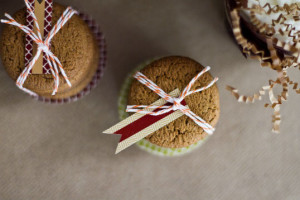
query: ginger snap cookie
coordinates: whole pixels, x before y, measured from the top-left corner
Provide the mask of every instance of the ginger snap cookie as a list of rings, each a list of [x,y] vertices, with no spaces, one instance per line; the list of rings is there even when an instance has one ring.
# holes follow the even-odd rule
[[[154,92],[145,85],[141,84],[138,80],[133,78],[132,75],[139,71],[166,93],[170,93],[176,89],[183,91],[192,79],[200,72],[204,70],[203,66],[190,58],[178,56],[170,56],[146,62],[137,67],[126,79],[121,91],[119,101],[119,114],[122,121],[130,115],[126,110],[126,105],[149,105],[161,98]],[[202,144],[209,135],[208,133],[187,115],[184,115],[179,118],[162,127],[136,143],[138,146],[147,151],[162,156],[171,156],[184,154],[194,149]],[[218,121],[220,113],[219,94],[216,84],[204,90],[192,94],[184,98],[186,105],[198,116],[215,128]],[[197,80],[193,84],[190,90],[195,90],[199,88],[204,87],[211,83],[214,79],[208,71]]]
[[[66,7],[54,2],[52,9],[52,15],[51,24],[54,26],[62,26],[54,35],[48,47],[50,51],[54,57],[48,60],[53,61],[55,55],[58,60],[52,68],[55,73],[41,74],[28,74],[25,81],[22,86],[23,87],[42,98],[46,98],[52,100],[57,100],[66,99],[78,94],[85,89],[93,80],[99,68],[99,61],[104,54],[99,53],[100,49],[97,37],[90,26],[88,21],[84,19],[81,14],[77,13],[68,18],[71,15],[66,14]],[[26,66],[25,62],[26,46],[26,40],[27,34],[17,26],[10,24],[6,24],[0,37],[0,54],[3,65],[8,74],[13,80],[18,82]],[[27,25],[26,15],[27,9],[25,8],[18,11],[13,15],[13,19],[18,23],[22,25]],[[54,85],[57,90],[53,95]],[[62,19],[67,22],[61,23]],[[55,66],[58,70],[55,71]]]

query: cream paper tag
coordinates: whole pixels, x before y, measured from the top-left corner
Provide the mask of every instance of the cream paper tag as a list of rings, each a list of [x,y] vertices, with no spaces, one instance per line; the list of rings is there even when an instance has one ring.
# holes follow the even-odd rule
[[[45,5],[45,0],[35,0],[34,5],[34,13],[37,19],[40,31],[42,38],[44,38],[44,31]],[[32,69],[32,74],[43,74],[43,53],[41,53],[41,54],[34,65]],[[33,45],[33,57],[37,52],[37,45],[35,42]],[[37,28],[35,24],[33,30],[36,35],[37,33]]]
[[[121,142],[119,142],[116,150],[116,154],[135,143],[156,131],[165,126],[171,122],[184,115],[183,111],[178,110],[174,112],[159,120],[147,127],[135,133]],[[121,129],[141,118],[145,116],[147,114],[135,113],[112,127],[104,131],[103,133],[110,134],[114,134]],[[162,98],[150,105],[160,106],[163,105],[167,103],[167,101]],[[181,94],[179,89],[175,89],[175,90],[168,94],[172,97],[177,97]],[[147,110],[152,111],[155,109],[147,109]]]

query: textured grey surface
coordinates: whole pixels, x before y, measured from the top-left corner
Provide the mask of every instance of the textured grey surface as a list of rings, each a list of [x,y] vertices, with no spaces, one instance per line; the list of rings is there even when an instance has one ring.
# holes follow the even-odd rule
[[[18,90],[6,74],[1,65],[0,70],[0,200],[39,199],[50,200],[54,199],[75,200],[87,199],[91,200],[106,199],[233,199],[289,199],[300,199],[300,180],[299,101],[300,97],[291,92],[289,101],[282,106],[283,121],[281,134],[277,135],[271,133],[271,110],[263,108],[264,102],[259,102],[253,105],[238,104],[225,89],[226,84],[238,86],[243,93],[251,93],[257,90],[271,78],[275,78],[275,73],[268,69],[261,69],[256,61],[245,60],[227,33],[224,23],[223,4],[222,0],[187,0],[183,1],[167,0],[145,0],[141,1],[131,0],[90,0],[86,1],[74,0],[58,1],[62,3],[72,5],[80,10],[91,14],[98,21],[106,35],[108,46],[108,65],[101,83],[89,96],[78,102],[61,106],[43,104],[33,100]],[[221,117],[215,133],[204,146],[187,156],[175,158],[159,158],[146,153],[133,146],[117,155],[113,155],[119,138],[99,133],[118,121],[117,102],[118,93],[125,75],[138,64],[149,58],[163,55],[183,55],[191,57],[206,65],[212,66],[212,75],[220,77],[219,85],[221,100]],[[22,0],[0,0],[0,13],[2,17],[5,12],[12,13],[24,5]],[[295,72],[294,78],[299,77],[299,73]]]

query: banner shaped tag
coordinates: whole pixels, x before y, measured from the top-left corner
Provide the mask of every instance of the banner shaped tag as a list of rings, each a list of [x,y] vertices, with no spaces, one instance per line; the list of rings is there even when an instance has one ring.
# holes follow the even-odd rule
[[[155,116],[147,114],[136,113],[132,115],[110,128],[104,131],[103,133],[110,134],[120,134],[121,138],[116,150],[116,154],[135,143],[156,131],[165,126],[171,122],[184,115],[184,114],[181,110],[173,111],[174,110],[164,114]],[[150,105],[160,106],[165,105],[171,105],[167,101],[162,98]],[[177,97],[180,95],[180,91],[181,90],[177,89],[168,94],[172,97]],[[184,100],[180,103],[185,106],[186,102]],[[146,109],[151,111],[155,109],[153,109]]]
[[[53,7],[53,1],[51,0],[28,0],[27,2],[34,13],[37,19],[38,24],[39,26],[40,32],[43,38],[48,35],[48,34],[51,30],[51,26]],[[32,74],[51,74],[49,65],[46,57],[43,52],[42,54],[35,63],[31,71]],[[37,45],[35,44],[30,36],[26,35],[25,52],[25,66],[27,66],[30,62],[37,51]],[[37,28],[31,15],[29,10],[27,10],[26,17],[27,26],[37,34]]]

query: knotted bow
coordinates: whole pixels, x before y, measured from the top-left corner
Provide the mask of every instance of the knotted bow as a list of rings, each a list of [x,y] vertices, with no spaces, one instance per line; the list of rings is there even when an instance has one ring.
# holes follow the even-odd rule
[[[181,104],[185,97],[192,94],[205,90],[211,87],[219,78],[214,78],[207,86],[191,91],[192,86],[198,78],[206,72],[210,70],[210,67],[206,67],[206,68],[196,75],[190,82],[182,92],[178,98],[174,98],[166,93],[154,83],[141,73],[137,72],[134,76],[138,81],[145,85],[165,100],[174,105],[166,106],[168,105],[159,106],[147,105],[149,106],[143,105],[128,105],[126,111],[129,112],[137,112],[137,113],[153,115],[155,116],[164,114],[169,112],[172,110],[174,111],[179,110],[189,117],[207,133],[211,135],[214,131],[214,128],[200,117],[190,110],[188,107]]]
[[[58,58],[51,52],[50,47],[50,43],[52,39],[55,35],[65,24],[73,15],[78,13],[70,7],[67,8],[59,19],[56,24],[49,33],[47,37],[43,40],[40,29],[39,28],[38,21],[33,11],[30,7],[28,0],[25,1],[26,6],[30,14],[33,18],[36,27],[37,35],[29,28],[15,21],[10,15],[6,13],[5,16],[10,20],[1,20],[2,23],[4,23],[19,27],[23,31],[37,44],[37,52],[29,64],[25,67],[23,71],[17,79],[16,84],[20,89],[33,96],[37,96],[37,94],[23,87],[23,85],[35,63],[38,59],[42,52],[44,52],[46,56],[52,74],[54,79],[54,88],[52,94],[53,96],[57,93],[59,85],[59,70],[70,87],[72,86]]]

